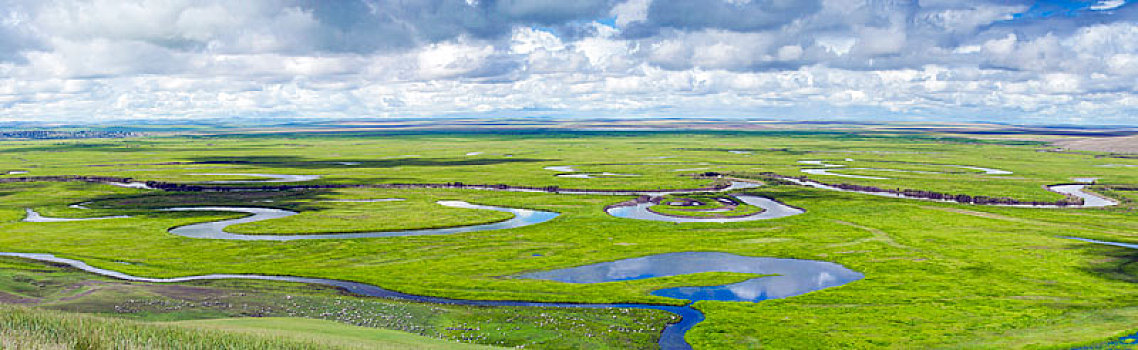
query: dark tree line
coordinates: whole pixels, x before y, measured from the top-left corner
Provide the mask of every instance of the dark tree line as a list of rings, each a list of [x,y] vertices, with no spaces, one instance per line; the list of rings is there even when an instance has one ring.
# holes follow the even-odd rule
[[[485,189],[506,191],[510,190],[555,193],[566,192],[589,193],[633,192],[648,192],[641,189],[566,189],[555,185],[547,186],[520,186],[501,184],[467,184],[460,182],[434,183],[356,184],[284,184],[241,186],[223,186],[179,183],[156,181],[145,181],[146,186],[155,189],[172,192],[238,192],[261,191],[278,191],[316,189],[355,188],[416,189],[428,188],[439,189]],[[100,176],[67,176],[45,176],[0,178],[0,183],[23,182],[79,182],[102,183],[132,183],[132,178]],[[662,191],[672,191],[693,192],[719,190],[729,186],[725,184],[717,184],[708,188],[685,189],[670,189]]]
[[[120,138],[140,136],[141,134],[135,132],[125,131],[103,131],[91,130],[69,131],[35,130],[0,131],[0,139],[16,138],[21,139],[75,139],[98,138]]]
[[[0,183],[34,182],[80,182],[103,183],[126,183],[131,181],[131,178],[100,176],[87,176],[65,175],[59,176],[40,176],[22,177],[0,178]]]
[[[460,182],[434,183],[403,183],[381,184],[361,184],[357,185],[343,184],[327,184],[323,185],[305,184],[277,185],[245,186],[213,186],[153,181],[146,181],[147,186],[160,190],[182,192],[204,192],[273,191],[308,189],[353,188],[415,189],[429,188],[434,189],[484,189],[506,191],[512,190],[523,191],[556,193],[565,192],[594,193],[625,192],[644,192],[647,190],[637,189],[566,189],[555,185],[545,186],[523,186],[500,184],[467,184]],[[727,187],[727,185],[718,184],[707,188],[668,190],[666,191],[713,191]]]

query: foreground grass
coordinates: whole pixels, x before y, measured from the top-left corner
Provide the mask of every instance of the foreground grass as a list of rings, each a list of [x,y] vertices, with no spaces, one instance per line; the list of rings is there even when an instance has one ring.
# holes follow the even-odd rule
[[[422,349],[426,350],[463,349],[490,349],[492,347],[469,344],[463,344],[432,339],[400,332],[346,325],[330,321],[299,318],[272,317],[268,318],[240,318],[184,321],[174,322],[167,324],[192,329],[209,329],[233,333],[240,333],[275,339],[318,342],[322,345],[347,348],[382,349]]]
[[[271,334],[240,333],[186,326],[158,325],[118,319],[113,319],[77,314],[40,310],[16,306],[0,305],[0,347],[7,349],[264,349],[361,349],[370,347],[352,346],[333,336],[326,340],[313,337],[302,340],[303,336],[287,337]],[[401,342],[382,345],[392,349],[417,347]],[[383,344],[382,340],[377,340],[374,345]]]
[[[440,344],[461,342],[548,349],[606,348],[622,349],[652,348],[663,327],[674,320],[670,314],[654,310],[543,308],[529,307],[500,307],[490,308],[455,305],[442,305],[348,295],[336,288],[295,283],[231,280],[203,281],[185,284],[154,284],[119,281],[71,269],[13,258],[0,258],[0,303],[16,303],[48,309],[154,322],[247,318],[277,318],[323,320],[346,326],[360,326],[358,333],[366,333],[365,329],[375,330],[381,334],[402,334],[409,339],[437,339]]]

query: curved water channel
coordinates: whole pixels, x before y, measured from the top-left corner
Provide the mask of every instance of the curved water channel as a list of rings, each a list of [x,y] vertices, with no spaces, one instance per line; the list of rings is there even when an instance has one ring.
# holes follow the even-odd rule
[[[206,181],[200,183],[215,184],[230,184],[253,183],[271,183],[300,182],[320,179],[320,175],[301,175],[279,174],[242,173],[195,173],[190,175],[213,176],[235,176],[254,177],[267,178],[264,180],[228,180]],[[350,164],[343,164],[348,162],[342,162],[339,164],[350,165],[355,165],[360,163]]]
[[[602,178],[625,177],[635,177],[641,175],[633,174],[625,174],[606,172],[602,172],[600,173],[584,173],[562,174],[555,175],[556,177],[569,178],[589,179],[594,178]]]
[[[1068,205],[1064,206],[1050,205],[1016,204],[1005,204],[989,203],[982,205],[989,206],[1024,207],[1029,208],[1089,208],[1110,206],[1117,205],[1117,201],[1084,191],[1088,185],[1082,184],[1065,184],[1063,185],[1054,185],[1045,187],[1050,191],[1083,199],[1084,203],[1081,205]],[[811,180],[805,180],[789,177],[779,178],[799,185],[834,191],[858,193],[886,197],[912,199],[951,203],[959,203],[951,200],[940,200],[911,196],[900,193],[865,191],[860,191],[838,188],[815,181]]]
[[[662,254],[550,271],[523,274],[521,278],[554,280],[570,283],[595,283],[630,280],[708,272],[734,272],[770,275],[724,286],[668,288],[655,291],[653,295],[696,301],[707,300],[751,302],[795,296],[818,290],[842,285],[863,278],[861,274],[834,263],[806,260],[751,257],[715,252],[683,252]],[[683,336],[693,327],[704,319],[704,315],[689,304],[684,306],[610,303],[567,303],[455,299],[414,295],[389,290],[369,284],[330,279],[248,274],[215,274],[168,278],[146,278],[94,267],[78,260],[57,257],[51,254],[0,252],[0,256],[15,257],[70,266],[91,273],[123,280],[153,283],[175,283],[205,280],[231,279],[264,280],[317,284],[337,287],[358,295],[453,305],[585,308],[629,308],[662,310],[681,316],[680,322],[666,326],[659,340],[660,349],[692,349]]]
[[[557,280],[570,283],[595,283],[680,275],[705,272],[732,272],[771,275],[723,286],[670,288],[654,291],[654,295],[694,301],[709,300],[751,302],[788,297],[840,285],[862,278],[861,274],[834,263],[804,260],[749,257],[713,252],[687,252],[663,254],[602,263],[566,269],[525,274],[518,277]],[[663,310],[681,316],[680,322],[666,326],[658,344],[664,349],[691,349],[683,335],[704,319],[702,313],[689,305],[675,306],[643,304],[591,304],[508,301],[465,300],[413,295],[391,291],[376,286],[348,281],[300,277],[239,274],[218,274],[165,279],[145,278],[93,267],[76,260],[55,257],[49,254],[0,253],[0,256],[11,256],[70,265],[85,271],[121,279],[144,282],[169,283],[211,279],[250,279],[313,283],[339,287],[357,294],[438,303],[485,306],[531,306],[593,308],[630,308]],[[513,213],[515,217],[504,222],[453,228],[355,233],[308,235],[241,235],[223,231],[230,225],[287,217],[298,213],[281,209],[246,207],[189,207],[160,209],[166,211],[225,211],[253,214],[246,217],[193,224],[170,229],[170,233],[193,238],[240,240],[262,240],[281,241],[311,239],[336,239],[441,234],[511,228],[541,223],[555,218],[559,213],[479,205],[458,201],[440,201],[439,204],[459,208],[497,210]],[[741,201],[767,209],[763,213],[743,218],[749,220],[795,215],[803,211],[762,197],[739,195]],[[736,181],[722,191],[756,187],[760,184]],[[665,191],[633,192],[637,194],[668,194],[681,192]],[[614,190],[615,195],[634,194]],[[579,278],[587,270],[590,278]],[[57,219],[61,221],[85,220],[81,219]]]
[[[248,235],[225,232],[225,228],[232,225],[281,218],[299,214],[293,211],[270,208],[246,207],[183,207],[160,209],[164,211],[214,211],[248,213],[253,215],[240,218],[199,223],[176,227],[168,231],[173,234],[186,237],[204,239],[282,241],[324,239],[342,239],[452,234],[514,228],[542,223],[557,217],[559,213],[544,211],[473,204],[461,201],[438,201],[440,205],[457,208],[491,210],[513,213],[514,217],[508,220],[486,224],[429,229],[383,231],[373,232],[355,232],[323,234],[277,235]]]
[[[225,232],[226,227],[237,224],[255,222],[292,216],[299,213],[282,209],[255,207],[225,207],[221,206],[199,207],[180,207],[157,209],[161,211],[201,211],[246,213],[252,215],[240,218],[199,223],[176,227],[168,231],[173,234],[191,238],[208,239],[284,241],[318,239],[339,239],[431,235],[437,235],[507,229],[532,225],[552,220],[560,213],[536,210],[472,204],[464,201],[437,201],[440,205],[457,208],[503,211],[513,214],[512,218],[508,220],[485,224],[428,229],[400,230],[368,232],[355,232],[320,234],[282,235],[248,235]],[[23,222],[65,222],[129,218],[125,215],[87,218],[61,218],[45,217],[30,208],[25,208],[26,214]],[[401,201],[401,197],[363,200],[340,200],[344,202],[378,202]],[[82,204],[73,204],[68,207],[79,209],[89,209]]]
[[[558,177],[577,178],[595,178],[616,177],[637,176],[641,176],[636,174],[622,174],[605,172],[599,173],[583,173],[572,165],[560,165],[558,166],[549,166],[542,168],[548,170],[553,170],[553,172],[566,173],[572,173],[570,174],[559,174],[554,176]]]
[[[894,169],[885,168],[847,167],[843,164],[832,164],[822,160],[801,160],[797,163],[819,166],[824,168],[812,168],[800,169],[801,172],[813,175],[823,175],[850,178],[886,180],[891,178],[875,176],[836,173],[832,171],[840,170],[865,170],[882,171],[933,174],[943,174],[945,172],[912,170]],[[1009,175],[1014,172],[1004,170],[974,166],[958,165],[928,164],[923,165],[929,165],[960,168],[981,171],[983,175]],[[853,159],[846,158],[845,161],[853,161]]]
[[[567,283],[601,283],[711,272],[727,272],[769,275],[727,285],[670,288],[653,291],[652,295],[695,301],[705,300],[751,302],[790,297],[845,284],[863,278],[862,274],[835,263],[807,260],[738,256],[733,254],[710,252],[680,252],[627,259],[563,269],[522,274],[518,278],[551,280]],[[216,274],[165,279],[145,278],[93,267],[76,260],[61,258],[48,254],[18,253],[0,253],[0,256],[10,256],[69,265],[82,270],[110,277],[141,282],[170,283],[214,279],[248,279],[311,283],[339,287],[355,294],[435,303],[482,306],[521,306],[595,308],[631,308],[664,310],[682,317],[681,321],[666,327],[660,339],[660,347],[666,349],[691,349],[683,335],[703,319],[703,314],[690,306],[670,306],[643,304],[589,304],[510,301],[466,300],[413,295],[388,290],[372,285],[347,281],[315,278],[242,274]],[[459,208],[497,210],[513,213],[515,218],[497,223],[449,228],[378,232],[308,235],[242,235],[225,232],[224,228],[231,225],[291,216],[298,213],[279,209],[242,207],[191,207],[162,209],[168,211],[226,211],[253,214],[247,217],[194,224],[173,228],[170,233],[195,238],[241,240],[264,240],[281,241],[311,239],[337,239],[442,234],[512,228],[530,225],[551,220],[560,214],[551,212],[478,205],[457,201],[440,201],[439,204]],[[736,195],[742,202],[764,208],[764,213],[738,218],[690,219],[696,221],[729,222],[767,219],[802,214],[803,210],[782,204],[768,198],[748,195]],[[648,203],[606,209],[613,216],[679,222],[686,219],[661,215],[647,211]],[[1059,185],[1048,187],[1052,191],[1078,196],[1086,201],[1083,207],[1113,205],[1113,201],[1083,192],[1084,185]],[[691,191],[660,190],[656,191],[617,191],[586,194],[637,195],[657,195],[683,193]],[[36,220],[53,221],[69,221],[112,218],[63,219],[45,218],[28,208],[29,220],[35,214]],[[760,186],[754,183],[735,181],[721,192]],[[846,191],[810,181],[797,181],[806,186]],[[1089,242],[1135,248],[1135,245],[1073,238]],[[870,194],[906,198],[898,194],[862,192]]]
[[[542,169],[547,170],[561,172],[575,172],[579,171],[575,169],[574,166],[547,166]]]
[[[681,223],[698,222],[714,222],[723,223],[773,219],[802,214],[804,210],[786,205],[769,198],[751,195],[735,195],[734,197],[746,204],[752,205],[762,208],[762,212],[749,215],[733,217],[683,217],[659,214],[648,209],[656,203],[648,202],[637,203],[626,205],[615,205],[607,208],[606,212],[614,217]]]
[[[1091,243],[1114,246],[1133,249],[1138,249],[1138,244],[1117,242],[1105,241],[1083,238],[1077,237],[1061,236],[1061,238],[1076,240]]]
[[[187,225],[170,229],[171,233],[193,238],[284,241],[306,239],[331,239],[434,235],[493,230],[513,228],[537,224],[551,220],[560,214],[552,212],[472,204],[460,201],[439,201],[438,204],[457,208],[495,210],[515,214],[514,218],[505,221],[487,224],[433,229],[372,232],[342,233],[315,235],[244,235],[225,232],[223,228],[236,224],[260,221],[297,215],[297,212],[279,209],[255,207],[183,207],[160,209],[167,211],[220,211],[245,213],[253,215],[241,218]],[[664,195],[692,192],[689,190],[609,191],[604,192],[561,190],[559,194],[628,195]],[[27,207],[24,222],[61,222],[129,218],[125,215],[91,218],[57,218],[45,217]],[[723,192],[762,186],[758,183],[737,181],[732,181],[729,186],[716,191]],[[492,190],[515,192],[546,192],[541,190],[517,189],[502,189],[470,186],[469,189]],[[345,202],[376,202],[402,200],[395,198],[385,198],[368,200],[339,200]],[[128,185],[138,184],[137,188],[147,188],[144,183],[108,183],[116,186],[133,187]],[[758,197],[763,201],[772,203],[771,208],[781,204],[769,199]],[[68,207],[79,209],[88,209],[82,204],[74,204]]]
[[[131,216],[121,215],[100,217],[84,218],[61,218],[45,217],[31,208],[25,208],[26,215],[22,222],[68,222],[81,221],[98,220],[113,219],[128,218]],[[76,206],[72,208],[80,208],[87,209],[81,205]]]

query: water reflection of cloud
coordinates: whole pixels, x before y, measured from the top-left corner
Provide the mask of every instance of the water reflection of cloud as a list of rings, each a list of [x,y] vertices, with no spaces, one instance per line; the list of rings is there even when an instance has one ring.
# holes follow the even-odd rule
[[[733,284],[717,286],[669,288],[657,291],[652,294],[670,297],[697,300],[759,301],[772,298],[785,298],[847,283],[862,278],[861,274],[834,263],[820,261],[740,256],[726,253],[706,252],[685,252],[664,254],[527,274],[523,278],[546,279],[572,283],[598,283],[683,275],[706,272],[726,272],[774,275],[756,278]]]
[[[836,277],[827,272],[823,271],[817,275],[816,286],[821,287],[831,284],[836,281]]]

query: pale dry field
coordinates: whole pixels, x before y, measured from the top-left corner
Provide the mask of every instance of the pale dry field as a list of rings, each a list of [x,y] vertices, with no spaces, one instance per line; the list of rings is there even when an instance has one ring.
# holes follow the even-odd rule
[[[1092,138],[1055,142],[1056,145],[1068,150],[1089,151],[1120,153],[1138,153],[1138,135],[1133,136],[1113,137]]]

